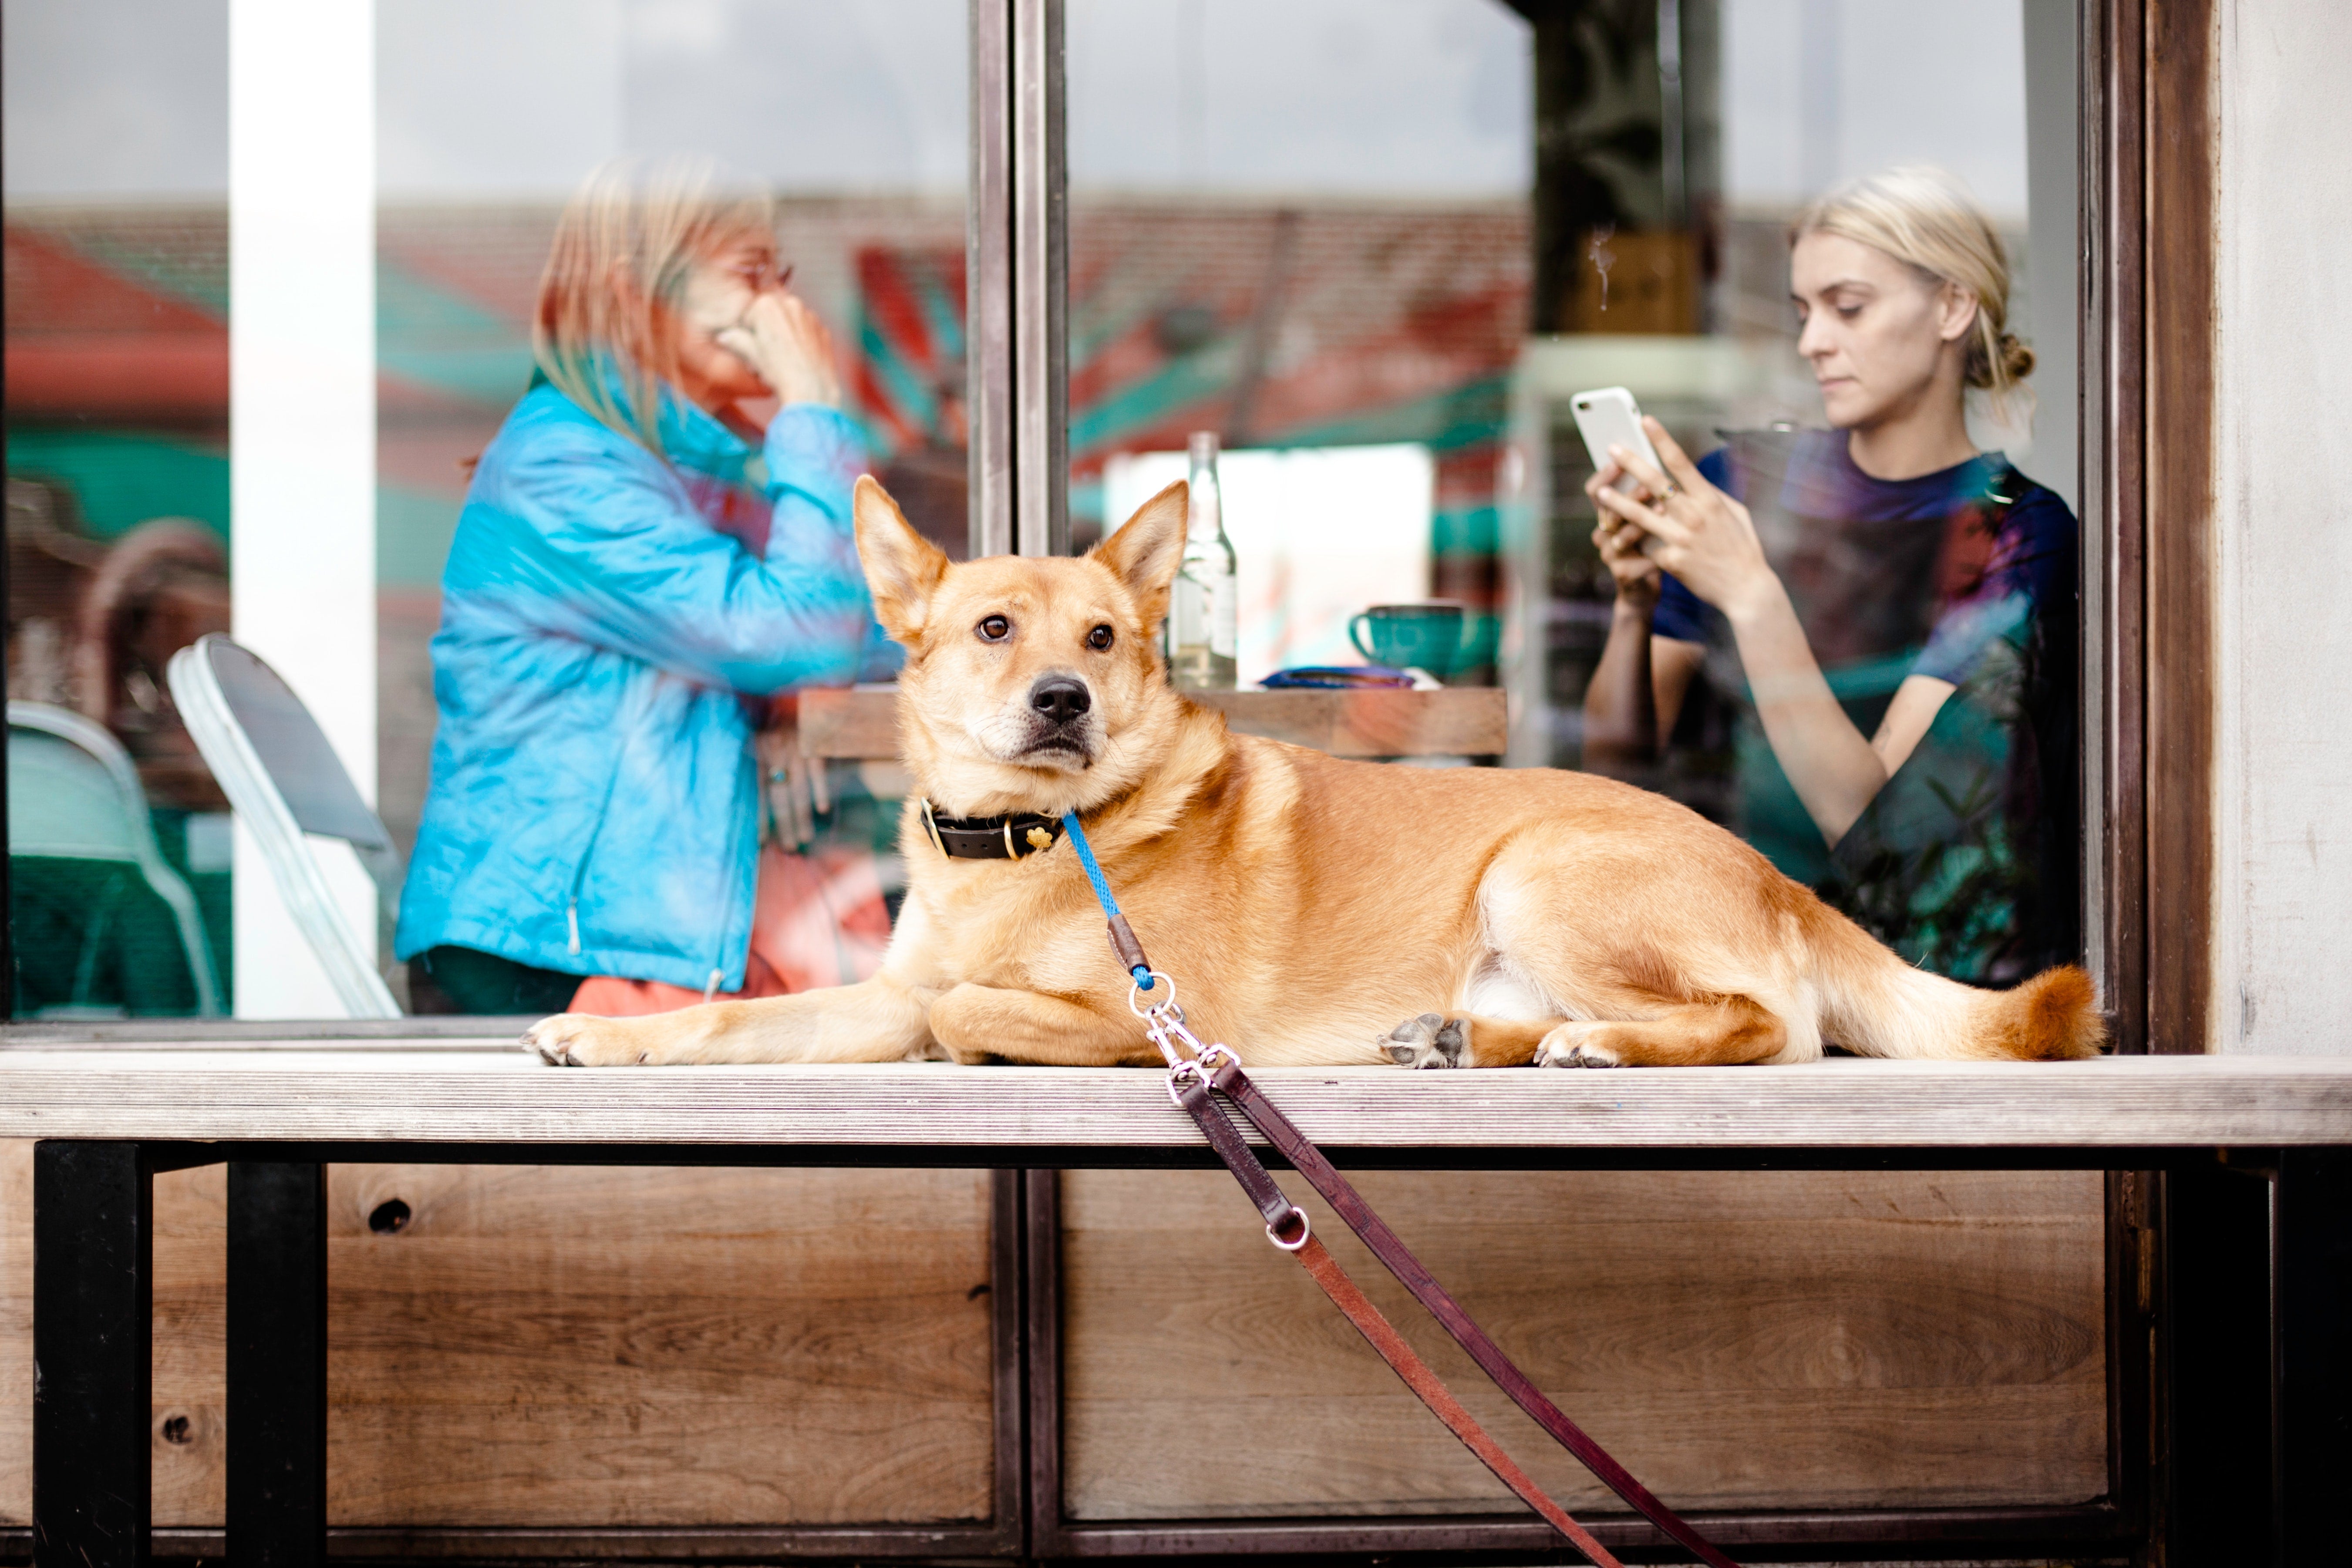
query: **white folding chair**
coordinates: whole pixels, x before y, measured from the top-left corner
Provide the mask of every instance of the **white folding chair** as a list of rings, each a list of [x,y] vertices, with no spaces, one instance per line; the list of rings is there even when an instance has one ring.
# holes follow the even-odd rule
[[[153,836],[149,805],[131,757],[105,728],[68,709],[15,700],[8,704],[8,851],[11,856],[111,861],[131,865],[173,913],[193,980],[198,1015],[216,1017],[221,1012],[218,985],[196,900],[185,881],[164,861]]]
[[[401,859],[380,819],[362,799],[314,719],[280,677],[258,658],[223,635],[208,635],[173,657],[166,678],[184,722],[240,820],[250,829],[290,913],[318,956],[349,1017],[394,1018],[402,1015],[383,979],[340,912],[332,890],[304,837],[307,833],[348,842],[375,882],[382,904],[395,907],[402,877]]]

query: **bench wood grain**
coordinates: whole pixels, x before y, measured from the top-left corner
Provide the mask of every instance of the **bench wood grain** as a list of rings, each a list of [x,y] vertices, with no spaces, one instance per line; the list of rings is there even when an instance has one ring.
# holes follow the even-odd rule
[[[2107,1485],[2103,1177],[2089,1172],[1664,1173],[1372,1172],[1358,1178],[1366,1195],[1535,1380],[1659,1493],[1690,1509],[2064,1505],[2096,1497]],[[1224,1172],[1069,1172],[1062,1175],[1064,1479],[1071,1516],[1088,1520],[1505,1511],[1509,1497],[1370,1355],[1307,1279],[1268,1248]],[[1313,1194],[1294,1190],[1342,1263],[1496,1434],[1570,1508],[1621,1507],[1494,1388]],[[1202,1430],[1223,1434],[1206,1472],[1167,1457],[1194,1452]]]
[[[847,1151],[865,1146],[929,1151],[924,1164],[1018,1152],[1198,1150],[1198,1130],[1171,1103],[1159,1073],[1134,1069],[963,1068],[931,1063],[823,1067],[551,1069],[511,1047],[405,1049],[390,1040],[364,1049],[97,1048],[0,1050],[0,1137],[367,1142],[766,1146]],[[1500,1150],[2144,1149],[2352,1143],[2352,1058],[2139,1057],[2063,1063],[1927,1063],[1834,1058],[1801,1066],[1580,1071],[1526,1069],[1417,1074],[1385,1068],[1267,1070],[1259,1080],[1308,1136],[1339,1149],[1490,1152]]]
[[[992,1508],[992,1445],[988,1176],[972,1171],[721,1171],[649,1168],[348,1164],[330,1167],[329,1518],[337,1526],[815,1525],[981,1520]],[[152,1516],[161,1527],[218,1525],[225,1498],[225,1166],[169,1172],[155,1178]],[[30,1143],[0,1142],[0,1526],[26,1522],[30,1499]],[[372,1229],[369,1215],[396,1197],[409,1211],[398,1230]]]

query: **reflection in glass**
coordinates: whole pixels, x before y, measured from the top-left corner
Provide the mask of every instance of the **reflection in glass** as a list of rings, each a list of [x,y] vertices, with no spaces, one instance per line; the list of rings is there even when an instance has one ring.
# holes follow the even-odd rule
[[[1465,600],[1476,611],[1475,653],[1458,679],[1490,679],[1497,624],[1496,495],[1510,372],[1528,322],[1530,26],[1495,0],[1072,0],[1066,19],[1070,208],[1071,516],[1081,546],[1184,470],[1190,434],[1218,434],[1225,526],[1239,561],[1238,679],[1246,686],[1286,666],[1354,662],[1346,625],[1370,603]]]
[[[728,556],[746,614],[758,584],[856,586],[825,536],[855,471],[874,470],[925,532],[961,556],[966,537],[964,378],[965,8],[950,0],[520,3],[493,7],[429,1],[378,10],[383,816],[419,857],[400,952],[432,952],[415,1004],[514,1013],[563,1006],[583,975],[629,988],[598,1004],[617,1012],[733,989],[761,966],[799,988],[822,976],[744,934],[772,902],[831,899],[880,914],[895,876],[876,856],[896,816],[851,777],[815,795],[835,809],[811,821],[807,779],[791,772],[790,712],[764,694],[811,679],[807,637],[780,637],[759,670],[678,641],[724,642],[717,609],[689,626],[656,581]],[[516,887],[476,891],[514,906],[504,934],[472,929],[425,895],[427,866],[464,862],[465,816],[443,812],[473,781],[528,795],[527,756],[549,757],[569,716],[546,689],[513,711],[517,752],[494,768],[478,689],[462,673],[501,674],[482,617],[518,614],[517,552],[497,550],[481,521],[508,510],[490,489],[536,404],[558,395],[601,433],[662,459],[691,500],[625,592],[599,597],[573,578],[536,633],[572,614],[583,656],[608,654],[689,682],[698,720],[638,751],[640,812],[661,801],[719,837],[674,837],[661,855],[608,804],[586,809]],[[731,232],[767,247],[732,286],[752,298],[782,286],[826,335],[831,385],[787,402],[840,408],[832,456],[775,452],[774,402],[750,396],[716,415],[696,375],[755,360],[786,328],[731,311],[708,246],[685,268],[670,307],[707,321],[713,363],[654,365],[662,345],[629,337],[625,303],[575,289],[577,363],[551,363],[544,319],[535,360],[532,325],[559,262],[559,213],[592,172],[623,160],[644,176],[683,159],[712,169],[708,213],[761,213]],[[776,890],[772,855],[809,874],[791,899]],[[612,507],[583,502],[576,516],[590,527],[617,526]],[[838,849],[861,891],[814,866]],[[645,873],[625,900],[609,882],[634,860]],[[664,945],[649,933],[667,915],[688,934]],[[857,673],[854,657],[827,665],[824,679]],[[870,940],[827,920],[842,943]]]
[[[230,837],[226,805],[173,710],[163,672],[173,651],[229,623],[226,5],[216,2],[10,6],[4,11],[7,409],[8,698],[44,708],[11,727],[11,792],[41,788],[45,833],[12,845],[13,1007],[16,1017],[175,1014],[195,1011],[200,994],[186,931],[194,931],[224,988],[231,979]],[[149,819],[166,877],[193,889],[195,917],[184,923],[130,851],[132,816]],[[102,757],[110,738],[130,755],[142,799],[118,799]],[[79,717],[104,731],[89,747],[75,745]]]
[[[1515,448],[1529,459],[1512,514],[1515,626],[1506,670],[1518,698],[1514,760],[1608,768],[1672,795],[1727,825],[1916,962],[1966,979],[2006,982],[2079,951],[2077,754],[2079,542],[2071,511],[2072,397],[2037,402],[2020,382],[2037,336],[2073,337],[2072,317],[2033,299],[2025,218],[2045,162],[2071,168],[2072,142],[2027,145],[2028,97],[2059,95],[2036,122],[2065,124],[2072,104],[2071,61],[2027,61],[2018,4],[1840,5],[1826,0],[1730,0],[1654,9],[1655,38],[1537,25],[1538,119],[1576,127],[1538,158],[1536,322],[1517,373]],[[1567,405],[1573,392],[1622,384],[1697,465],[1664,513],[1717,524],[1706,542],[1649,540],[1679,574],[1641,552],[1645,531],[1629,519],[1612,539]],[[1930,171],[1822,203],[1827,188],[1906,162]],[[1922,421],[1888,418],[1888,401],[1933,404]],[[1908,347],[1885,341],[1899,304]],[[1750,540],[1744,560],[1726,553],[1727,534]]]

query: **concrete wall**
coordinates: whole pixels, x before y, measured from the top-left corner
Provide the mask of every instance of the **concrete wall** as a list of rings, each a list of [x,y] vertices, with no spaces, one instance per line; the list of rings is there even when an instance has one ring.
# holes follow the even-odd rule
[[[2352,99],[2343,77],[2352,55],[2352,6],[2340,0],[2221,0],[2218,36],[2216,503],[2216,846],[2212,1047],[2283,1054],[2352,1054],[2352,1016],[2345,984],[2352,971],[2352,478],[2345,464],[2345,421],[2352,413]]]

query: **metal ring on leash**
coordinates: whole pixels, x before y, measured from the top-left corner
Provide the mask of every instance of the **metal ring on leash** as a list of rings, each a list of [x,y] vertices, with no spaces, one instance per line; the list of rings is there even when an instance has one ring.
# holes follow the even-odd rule
[[[1311,1222],[1306,1211],[1293,1207],[1291,1214],[1298,1223],[1298,1232],[1296,1240],[1286,1241],[1277,1235],[1271,1222],[1265,1227],[1268,1240],[1279,1249],[1294,1253],[1303,1248],[1311,1237]]]
[[[1154,998],[1148,1006],[1138,1006],[1138,1000],[1148,994],[1139,983],[1132,985],[1128,1002],[1131,1012],[1139,1018],[1148,1018],[1151,1013],[1174,1005],[1175,988],[1172,980],[1162,972],[1149,970],[1149,974],[1153,983],[1150,994]]]

